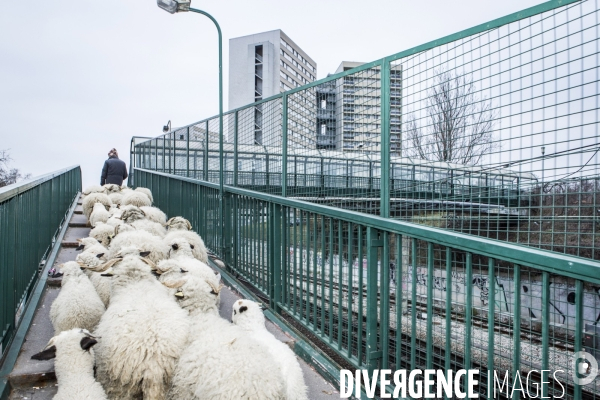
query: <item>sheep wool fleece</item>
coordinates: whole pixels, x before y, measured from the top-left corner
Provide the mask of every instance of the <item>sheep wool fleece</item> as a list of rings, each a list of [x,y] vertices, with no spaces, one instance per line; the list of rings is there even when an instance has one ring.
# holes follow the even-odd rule
[[[58,268],[63,272],[62,287],[57,297],[51,305],[50,314],[50,318],[56,334],[68,330],[75,328],[82,328],[92,331],[96,326],[105,311],[105,307],[89,279],[81,270],[78,262],[70,261]]]
[[[111,399],[132,399],[142,397],[146,400],[165,400],[175,365],[186,344],[189,331],[189,318],[151,273],[149,266],[133,256],[128,256],[114,268],[110,305],[102,318],[95,333],[102,338],[96,348],[97,362],[97,376]]]

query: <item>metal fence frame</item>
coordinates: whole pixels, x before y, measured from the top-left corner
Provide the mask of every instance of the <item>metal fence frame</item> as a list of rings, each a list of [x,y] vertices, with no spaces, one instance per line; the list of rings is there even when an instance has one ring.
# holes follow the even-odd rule
[[[427,291],[433,293],[434,268],[432,256],[434,246],[443,246],[447,252],[458,250],[467,253],[466,273],[473,277],[473,256],[483,256],[489,259],[489,276],[494,277],[497,263],[509,263],[515,270],[515,288],[520,288],[521,271],[528,270],[541,275],[545,284],[542,294],[542,354],[541,367],[549,368],[550,327],[548,315],[550,294],[549,283],[553,277],[566,277],[576,280],[575,300],[578,305],[575,317],[575,351],[582,350],[584,323],[582,307],[584,284],[600,284],[600,265],[594,261],[467,235],[409,223],[238,188],[226,185],[224,198],[226,243],[222,243],[215,222],[219,185],[155,171],[136,169],[137,185],[150,188],[154,194],[156,205],[169,215],[181,215],[190,220],[210,248],[226,261],[228,272],[243,279],[269,303],[269,309],[277,315],[291,318],[308,330],[326,347],[356,369],[389,368],[391,355],[389,331],[381,327],[390,323],[383,317],[390,306],[390,288],[385,279],[378,280],[378,276],[387,276],[389,270],[386,263],[378,263],[393,251],[385,238],[395,234],[416,248],[418,242],[428,248]],[[365,332],[357,339],[367,344],[363,354],[353,355],[338,338],[325,333],[324,326],[333,324],[334,316],[331,312],[326,319],[323,314],[305,317],[290,306],[286,291],[286,279],[292,272],[286,252],[290,245],[289,237],[284,233],[289,222],[288,215],[290,208],[333,221],[352,224],[366,232],[366,250],[364,255],[368,263],[363,292],[359,291],[355,296],[366,301],[364,314],[358,318],[364,321]],[[250,272],[241,253],[245,251],[239,242],[240,231],[246,229],[239,218],[244,201],[259,202],[261,210],[265,209],[268,232],[261,237],[266,243],[266,251],[259,256],[265,258],[266,276],[255,269]],[[413,370],[418,367],[418,352],[422,352],[428,369],[432,369],[434,356],[433,335],[433,301],[427,301],[425,348],[420,348],[417,341],[417,311],[416,291],[413,286],[412,298],[396,300],[397,305],[407,301],[413,331],[409,355],[402,356],[398,347],[395,355]],[[514,333],[510,358],[513,371],[522,371],[520,342],[521,318],[517,312],[509,324]],[[467,328],[465,337],[459,338],[464,344],[462,369],[471,367],[471,352],[477,349]],[[490,329],[487,340],[488,370],[494,370],[494,349],[496,333]],[[466,296],[465,324],[470,326],[476,317],[472,312],[473,294],[469,289]],[[445,269],[448,281],[452,280],[453,262],[447,258]],[[516,310],[521,308],[521,290],[516,290],[513,299]],[[445,353],[454,355],[449,343],[456,338],[446,336]],[[446,324],[451,324],[451,301],[447,301]],[[319,303],[325,308],[335,304],[315,297],[313,303]],[[494,303],[490,302],[487,318],[493,320],[495,312]],[[581,386],[573,385],[574,398],[581,399]],[[411,265],[397,265],[397,275],[401,273]],[[451,369],[451,356],[446,356],[445,369]],[[312,325],[322,317],[325,325]],[[548,394],[548,384],[541,384],[542,390]],[[402,307],[395,307],[398,315],[402,315]],[[414,285],[416,269],[411,268]],[[397,341],[403,340],[399,327]],[[475,283],[467,281],[467,286],[472,289]],[[336,298],[337,293],[330,292],[330,299]],[[325,290],[327,283],[321,282],[321,290]],[[319,292],[315,290],[308,289],[314,296]],[[447,294],[449,299],[453,290],[448,289]]]
[[[498,368],[497,361],[512,372],[532,369],[532,364],[521,359],[521,351],[532,352],[532,340],[523,340],[532,326],[522,323],[522,305],[532,301],[528,280],[535,281],[538,300],[535,334],[539,340],[539,368],[554,368],[555,342],[563,341],[570,351],[582,351],[584,326],[591,318],[583,316],[590,287],[600,284],[600,265],[598,261],[391,219],[390,201],[393,195],[391,168],[382,167],[378,178],[370,176],[364,180],[370,190],[360,193],[380,200],[380,206],[374,215],[298,200],[288,184],[295,176],[289,172],[288,130],[287,121],[288,107],[293,96],[309,89],[355,74],[375,69],[380,73],[381,143],[391,143],[390,108],[392,93],[390,78],[394,62],[415,54],[573,3],[580,0],[554,0],[416,47],[228,112],[227,135],[233,134],[232,147],[227,153],[211,148],[210,127],[217,117],[209,118],[132,147],[132,186],[145,186],[153,191],[157,205],[170,215],[181,215],[190,220],[210,248],[226,262],[228,270],[269,304],[270,311],[293,322],[298,329],[304,330],[326,351],[351,368],[372,370],[391,366],[408,368],[440,366],[444,369],[468,368],[475,364],[490,371]],[[241,114],[266,105],[281,104],[281,149],[275,157],[281,172],[269,171],[268,151],[266,169],[259,178],[267,182],[262,189],[239,185],[246,172],[238,171],[243,151],[239,145],[238,126]],[[474,304],[475,278],[495,282],[499,274],[510,274],[511,316],[499,315],[493,300],[483,307]],[[569,289],[569,311],[572,324],[565,334],[557,331],[550,321],[555,293],[550,285],[557,281],[567,282]],[[454,305],[452,283],[457,268],[461,269],[465,283],[464,300],[461,304],[460,318],[465,327],[463,336],[452,336]],[[342,243],[354,243],[355,253],[346,255],[366,262],[364,274],[344,273]],[[305,251],[309,269],[296,271],[296,255],[287,254],[291,247]],[[335,287],[333,254],[339,257],[339,278],[348,279],[348,293],[342,296],[342,283]],[[230,170],[209,168],[211,155],[222,160],[227,156],[234,161]],[[393,284],[409,284],[408,288],[390,286],[390,255],[395,252],[395,274],[402,277]],[[446,280],[445,299],[434,298],[434,278]],[[393,163],[390,145],[380,149],[379,165],[389,166]],[[485,343],[473,323],[491,321]],[[300,244],[290,237],[290,225],[296,233],[296,215],[300,215]],[[582,399],[582,387],[571,382],[569,397]],[[543,397],[555,390],[555,384],[541,383]],[[192,131],[204,132],[200,143],[190,138]],[[417,268],[422,270],[422,288],[417,290]],[[459,264],[452,257],[457,250],[465,257]],[[492,300],[498,291],[494,283],[488,287]],[[442,344],[433,344],[433,338],[443,332]],[[252,223],[242,221],[249,214],[257,216]],[[435,322],[434,309],[446,317]],[[310,242],[303,242],[304,230],[309,231]],[[600,392],[597,383],[591,393],[595,398]],[[343,321],[343,311],[349,314],[350,321]],[[417,316],[422,311],[424,321],[418,321]],[[441,323],[442,327],[434,328],[433,322]],[[299,286],[296,275],[302,275]]]
[[[79,166],[72,166],[19,183],[0,188],[0,246],[3,250],[0,254],[0,335],[1,361],[5,357],[18,328],[36,283],[61,230],[66,222],[66,218],[74,200],[81,189],[81,170]]]

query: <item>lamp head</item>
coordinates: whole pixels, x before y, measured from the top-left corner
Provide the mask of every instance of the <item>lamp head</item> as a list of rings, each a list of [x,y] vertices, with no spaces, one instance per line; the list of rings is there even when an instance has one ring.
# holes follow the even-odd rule
[[[158,7],[172,14],[179,12],[189,11],[191,0],[157,0]]]
[[[163,132],[167,133],[168,132],[171,130],[171,121],[169,120],[167,124],[168,125],[163,126]]]

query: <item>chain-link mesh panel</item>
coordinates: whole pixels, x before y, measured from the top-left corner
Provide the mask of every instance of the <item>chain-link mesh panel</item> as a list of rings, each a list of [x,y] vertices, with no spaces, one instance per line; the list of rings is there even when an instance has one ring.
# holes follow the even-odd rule
[[[400,157],[391,156],[390,173],[391,211],[393,216],[409,221],[595,259],[600,258],[597,205],[600,200],[598,122],[598,9],[596,0],[589,0],[543,13],[459,40],[392,62],[390,70],[390,129],[393,146],[397,130],[401,137]]]

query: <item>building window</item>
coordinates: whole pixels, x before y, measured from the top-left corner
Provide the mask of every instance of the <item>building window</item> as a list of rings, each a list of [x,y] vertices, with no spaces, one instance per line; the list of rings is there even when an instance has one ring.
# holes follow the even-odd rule
[[[326,124],[321,124],[321,135],[326,135],[327,131],[326,126]]]
[[[325,99],[321,100],[321,107],[322,109],[326,109],[326,107],[327,103]]]

